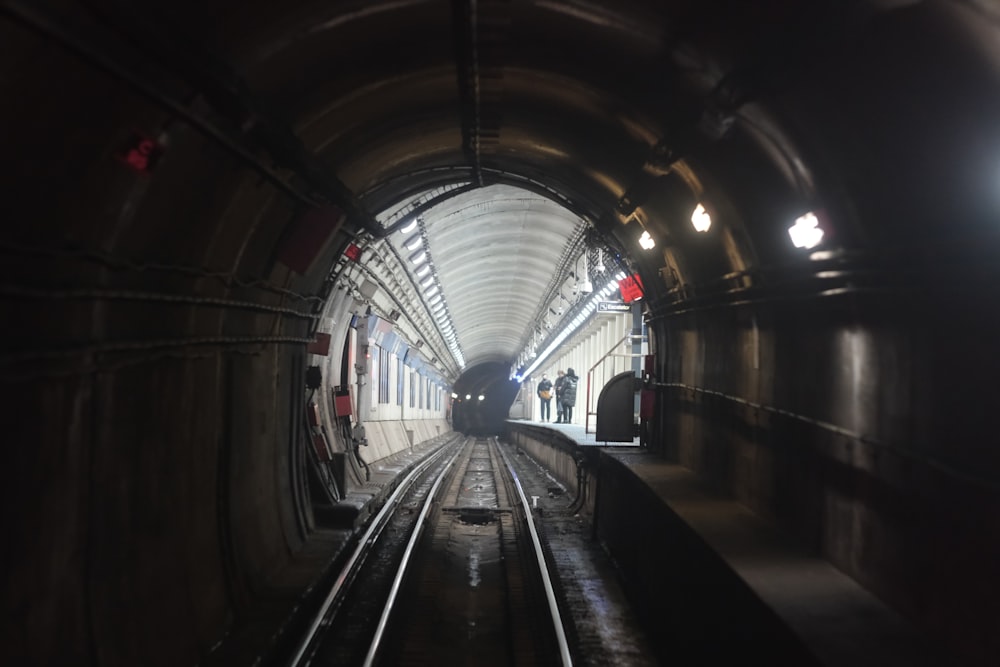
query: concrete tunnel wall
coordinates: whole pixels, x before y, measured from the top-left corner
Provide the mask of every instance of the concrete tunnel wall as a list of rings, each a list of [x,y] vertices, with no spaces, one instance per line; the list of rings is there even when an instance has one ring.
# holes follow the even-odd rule
[[[5,327],[3,428],[12,454],[3,474],[4,544],[0,551],[5,577],[3,655],[11,663],[134,665],[199,663],[263,601],[304,588],[315,571],[295,565],[310,541],[290,485],[293,394],[300,389],[306,320],[245,305],[308,307],[294,297],[320,292],[323,268],[300,276],[277,261],[278,250],[299,208],[256,171],[155,104],[20,25],[2,20],[0,38],[10,56],[0,63],[9,101],[0,110],[3,161],[17,167],[7,176],[0,276],[11,286],[0,306]],[[720,249],[705,249],[678,235],[669,197],[643,206],[643,224],[660,236],[684,241],[639,265],[649,293],[660,383],[655,446],[792,532],[975,664],[985,664],[997,652],[995,587],[998,561],[995,425],[998,374],[994,218],[966,201],[973,172],[960,150],[974,144],[979,165],[996,96],[980,108],[948,87],[988,87],[990,67],[923,69],[933,77],[893,78],[892,58],[942,55],[918,39],[939,16],[921,6],[910,13],[908,49],[878,56],[879,39],[869,40],[841,76],[823,80],[775,115],[810,149],[805,154],[831,196],[843,234],[869,248],[870,289],[832,297],[810,287],[815,276],[791,272],[788,292],[773,286],[752,303],[731,301],[710,287],[721,275],[773,261],[783,229],[761,231],[761,221],[777,213],[758,186],[767,162],[738,142],[709,149],[700,166],[717,174],[704,185],[729,203],[729,234]],[[131,127],[153,128],[167,149],[152,178],[129,170],[115,157]],[[206,103],[182,80],[153,81],[201,112]],[[195,300],[169,303],[120,298],[125,291],[182,293]],[[341,228],[313,265],[327,267],[350,235]],[[634,169],[625,150],[607,179],[616,189]],[[882,100],[853,116],[849,102],[828,106],[841,86],[846,100]],[[73,285],[102,292],[99,298],[71,294]],[[869,57],[884,68],[866,75]],[[920,188],[935,165],[938,180]]]
[[[919,311],[876,296],[823,304],[770,304],[671,317],[658,332],[661,349],[670,349],[660,368],[666,385],[660,390],[658,410],[665,416],[653,447],[702,476],[713,487],[776,523],[951,648],[957,659],[986,666],[998,649],[996,636],[989,629],[1000,615],[993,588],[1000,549],[1000,530],[985,517],[996,516],[1000,506],[988,480],[997,453],[989,446],[992,417],[973,407],[981,397],[971,388],[990,386],[986,374],[969,384],[975,374],[994,372],[983,361],[996,355],[990,342],[948,343],[962,318],[942,303],[940,311],[956,316],[928,324]],[[942,419],[935,406],[949,405],[956,419]]]
[[[12,664],[195,665],[261,600],[310,581],[291,567],[304,539],[288,485],[289,449],[295,428],[290,418],[291,397],[302,386],[303,346],[270,341],[303,339],[307,332],[304,320],[237,307],[68,297],[54,300],[4,299],[1,306],[6,338],[3,427],[11,458],[3,473],[4,540],[3,661]],[[10,94],[0,114],[4,126],[3,161],[14,166],[6,182],[2,275],[6,283],[63,290],[79,285],[134,292],[162,291],[272,305],[285,301],[282,290],[314,292],[322,274],[301,278],[275,260],[275,248],[295,211],[289,202],[218,146],[77,59],[10,21],[0,21],[0,39],[9,55],[0,62]],[[161,128],[158,140],[170,147],[151,178],[126,168],[114,157],[129,127]],[[194,345],[129,346],[129,341],[193,341]],[[332,247],[317,263],[331,263]],[[78,350],[71,354],[49,354],[63,348]]]
[[[261,603],[304,589],[317,571],[296,566],[307,545],[308,519],[297,508],[290,469],[298,422],[292,419],[293,398],[303,387],[305,320],[254,311],[252,304],[309,308],[288,294],[313,294],[324,277],[321,268],[302,278],[277,260],[281,241],[298,212],[257,175],[210,141],[70,55],[9,22],[0,22],[0,39],[22,57],[1,62],[17,91],[16,103],[4,104],[0,122],[23,131],[4,135],[4,160],[18,166],[8,183],[10,195],[3,234],[4,261],[0,273],[8,284],[57,289],[93,284],[108,292],[173,292],[247,303],[252,307],[104,299],[4,299],[0,306],[11,353],[4,372],[4,429],[14,457],[4,473],[5,578],[3,656],[17,664],[195,664]],[[115,157],[130,127],[162,127],[158,140],[169,148],[152,177],[129,170]],[[364,456],[373,462],[409,445],[402,423],[373,424]],[[411,425],[417,442],[434,436],[447,422],[422,420]],[[312,266],[330,265],[339,241],[331,244]],[[48,354],[63,347],[80,350],[74,355]],[[59,103],[52,103],[52,86],[60,87]],[[142,340],[168,342],[144,349]],[[189,340],[192,347],[169,345]]]

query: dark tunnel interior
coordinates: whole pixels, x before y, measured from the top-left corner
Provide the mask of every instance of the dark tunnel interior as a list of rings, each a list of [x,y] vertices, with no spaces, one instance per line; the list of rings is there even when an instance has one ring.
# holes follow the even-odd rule
[[[650,448],[691,470],[847,574],[948,650],[957,664],[994,665],[1000,648],[1000,444],[995,417],[1000,398],[1000,262],[1000,9],[985,0],[645,0],[261,1],[1,0],[0,5],[0,157],[5,167],[0,253],[3,422],[8,459],[3,472],[4,664],[143,665],[210,664],[217,648],[240,636],[261,605],[311,585],[325,541],[296,478],[304,448],[300,420],[317,326],[332,332],[321,392],[354,383],[352,334],[373,311],[364,297],[369,282],[412,333],[429,377],[445,389],[452,427],[473,434],[500,433],[520,387],[512,377],[528,341],[561,248],[588,248],[641,278],[658,390]],[[373,249],[420,209],[429,235],[458,219],[435,256],[455,331],[440,328]],[[462,211],[481,211],[483,227],[463,233]],[[698,206],[713,222],[707,234],[691,225]],[[430,203],[453,208],[437,223]]]
[[[454,384],[454,400],[452,404],[452,424],[456,431],[473,435],[484,435],[503,434],[504,425],[520,388],[516,381],[507,377],[508,365],[484,364],[466,370]]]

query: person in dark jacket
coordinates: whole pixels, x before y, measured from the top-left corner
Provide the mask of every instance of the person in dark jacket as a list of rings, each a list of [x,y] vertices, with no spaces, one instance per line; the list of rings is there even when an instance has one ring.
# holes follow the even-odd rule
[[[557,372],[557,378],[554,383],[553,387],[554,387],[557,412],[557,419],[555,423],[564,423],[564,416],[562,402],[562,389],[565,382],[566,373],[561,368]]]
[[[550,420],[551,412],[550,406],[552,395],[552,390],[553,386],[550,380],[548,380],[547,375],[543,373],[542,379],[537,386],[537,394],[541,401],[541,421],[545,422]]]
[[[572,423],[572,414],[575,403],[579,378],[576,375],[574,369],[568,367],[562,388],[561,397],[561,401],[564,423]]]

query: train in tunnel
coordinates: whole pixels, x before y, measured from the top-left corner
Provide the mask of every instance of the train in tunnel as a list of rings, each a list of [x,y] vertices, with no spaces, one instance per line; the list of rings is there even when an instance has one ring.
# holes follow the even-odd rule
[[[1000,9],[981,0],[545,1],[470,0],[405,2],[2,0],[0,4],[0,158],[5,164],[0,272],[4,433],[9,457],[3,473],[4,664],[209,665],[232,645],[279,631],[281,620],[261,611],[287,607],[321,575],[328,536],[365,516],[362,504],[345,508],[388,458],[451,431],[501,437],[512,423],[538,421],[535,382],[571,366],[581,377],[575,421],[588,424],[603,383],[630,368],[645,382],[647,452],[682,467],[842,572],[970,667],[996,664],[1000,610],[1000,449],[997,445],[1000,210]]]

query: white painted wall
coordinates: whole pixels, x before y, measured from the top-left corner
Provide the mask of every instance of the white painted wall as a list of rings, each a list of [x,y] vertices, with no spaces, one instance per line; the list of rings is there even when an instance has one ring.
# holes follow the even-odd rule
[[[574,408],[573,423],[581,425],[586,423],[587,412],[594,413],[601,388],[616,374],[632,368],[632,341],[627,337],[632,331],[632,313],[615,313],[611,314],[596,314],[575,334],[562,345],[530,379],[532,403],[532,419],[537,420],[540,416],[540,401],[535,394],[535,388],[545,372],[554,383],[558,371],[573,368],[579,379],[576,404]],[[592,413],[588,424],[593,431],[596,422]],[[557,408],[553,399],[552,408],[554,420]],[[642,354],[648,353],[648,347],[644,344]],[[590,395],[588,401],[588,378],[590,386]]]

